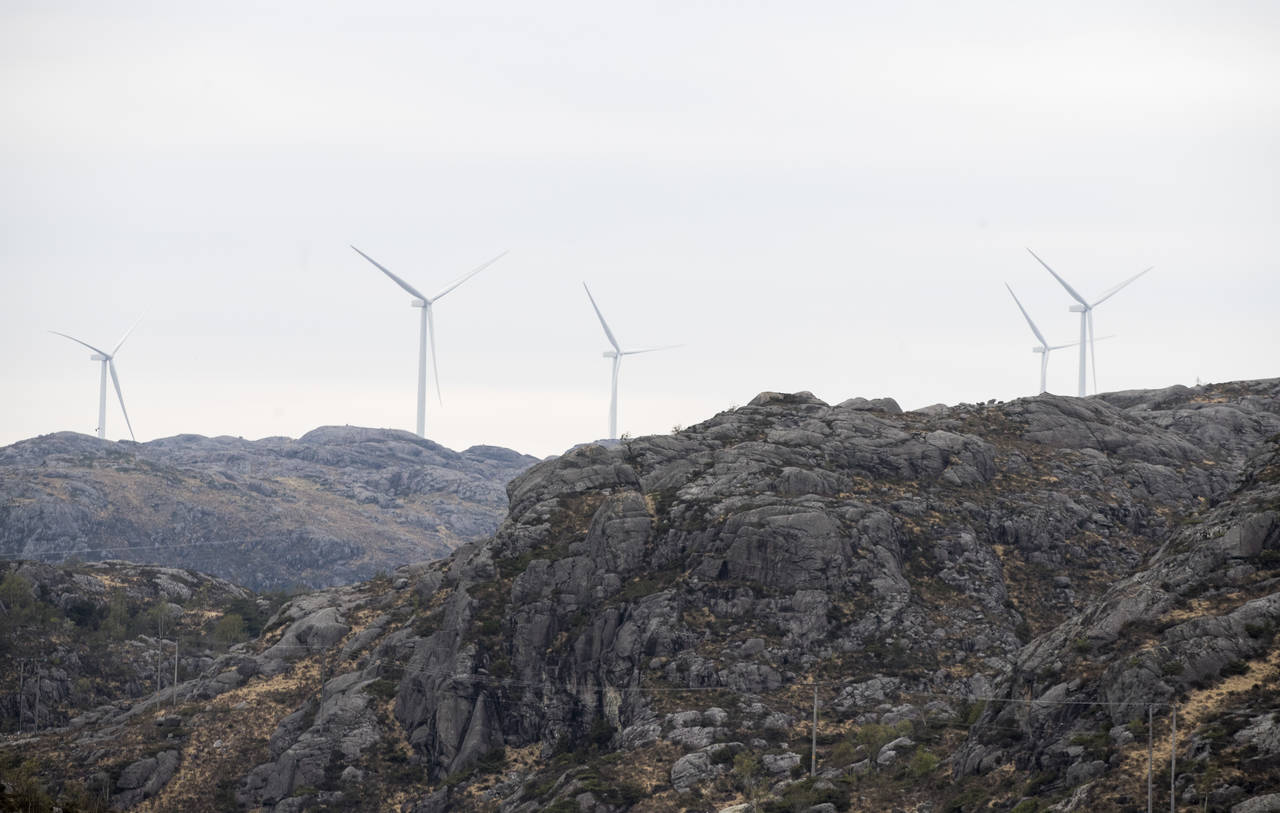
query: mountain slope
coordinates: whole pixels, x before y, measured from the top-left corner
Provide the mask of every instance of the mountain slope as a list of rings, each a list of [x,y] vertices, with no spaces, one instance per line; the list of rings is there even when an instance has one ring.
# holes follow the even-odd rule
[[[807,394],[763,394],[747,405],[670,436],[639,438],[610,449],[589,445],[533,467],[509,484],[509,515],[492,539],[462,546],[446,560],[402,568],[389,577],[294,598],[262,631],[180,687],[176,724],[151,703],[24,742],[32,777],[108,788],[110,798],[146,809],[349,809],[557,811],[717,810],[754,800],[768,810],[837,809],[1029,810],[1127,804],[1118,786],[1132,779],[1133,742],[1117,731],[1146,702],[1180,702],[1209,747],[1179,758],[1204,767],[1176,779],[1212,810],[1280,789],[1269,762],[1249,762],[1270,747],[1276,645],[1270,624],[1280,603],[1274,485],[1280,418],[1280,380],[1074,399],[1051,396],[903,414],[888,401],[827,405]],[[1200,712],[1206,692],[1228,692],[1241,674],[1257,674],[1259,685]]]
[[[0,449],[0,556],[48,560],[113,558],[195,568],[256,589],[302,586],[318,587],[353,582],[404,563],[442,556],[464,541],[483,538],[495,530],[505,510],[505,483],[536,460],[505,449],[478,446],[458,454],[407,432],[326,426],[295,440],[277,437],[254,441],[225,437],[178,436],[141,444],[108,442],[70,432],[44,436]]]

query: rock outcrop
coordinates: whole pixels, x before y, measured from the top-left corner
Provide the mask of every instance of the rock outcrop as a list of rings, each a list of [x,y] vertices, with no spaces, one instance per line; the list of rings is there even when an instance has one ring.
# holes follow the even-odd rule
[[[1180,719],[1178,799],[1214,810],[1263,804],[1280,789],[1280,696],[1280,380],[1078,398],[1050,396],[904,413],[888,400],[826,404],[808,394],[763,393],[749,404],[672,435],[585,446],[530,468],[508,485],[509,514],[492,538],[463,545],[448,559],[400,568],[386,578],[297,597],[283,606],[257,639],[220,656],[183,686],[194,700],[176,742],[181,766],[208,760],[228,767],[216,790],[231,804],[280,811],[319,805],[408,810],[599,811],[731,808],[765,800],[776,810],[903,809],[1121,809],[1134,806],[1146,741],[1145,709],[1157,706],[1155,735],[1175,705]],[[104,718],[63,746],[92,772],[98,738],[148,725],[148,707],[134,706]],[[185,807],[200,797],[181,770],[155,797],[162,806]],[[119,789],[120,769],[152,756],[140,751],[107,777]]]

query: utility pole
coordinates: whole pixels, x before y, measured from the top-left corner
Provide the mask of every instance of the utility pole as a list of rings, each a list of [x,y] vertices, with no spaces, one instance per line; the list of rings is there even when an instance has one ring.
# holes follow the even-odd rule
[[[818,686],[816,682],[813,685],[813,710],[812,733],[811,758],[811,776],[816,776],[816,757],[817,735],[818,711]]]
[[[1155,795],[1153,795],[1152,778],[1152,772],[1156,765],[1156,733],[1152,726],[1152,719],[1151,704],[1147,703],[1147,813],[1152,813],[1152,804],[1155,804]]]
[[[176,711],[178,680],[179,650],[179,644],[177,635],[175,633],[175,643],[174,674],[172,693],[172,708]]]
[[[24,696],[23,692],[24,686],[24,674],[25,658],[18,658],[19,674],[18,711],[17,731],[21,733],[23,718],[23,704]]]
[[[1175,791],[1176,769],[1176,701],[1171,707],[1170,764],[1170,809],[1171,813],[1176,813],[1176,800]]]
[[[35,673],[35,699],[33,713],[34,713],[33,726],[33,732],[38,731],[39,719],[39,704],[41,679],[39,667],[37,665]]]

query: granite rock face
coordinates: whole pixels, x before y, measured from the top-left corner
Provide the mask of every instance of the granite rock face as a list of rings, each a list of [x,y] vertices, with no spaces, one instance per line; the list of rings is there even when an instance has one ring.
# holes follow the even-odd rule
[[[1085,638],[1101,646],[1166,599],[1141,589],[1120,599],[1109,586],[1117,574],[1175,584],[1203,568],[1239,581],[1254,572],[1227,561],[1266,548],[1273,521],[1250,508],[1216,548],[1200,546],[1156,575],[1143,567],[1156,554],[1168,558],[1186,518],[1232,497],[1254,454],[1280,431],[1280,386],[1263,381],[1234,396],[1184,390],[1081,400],[1048,395],[990,407],[956,407],[923,416],[854,402],[832,407],[807,394],[762,394],[749,405],[673,435],[623,441],[617,448],[585,447],[535,467],[511,484],[511,515],[490,544],[459,551],[436,583],[438,629],[418,646],[399,687],[396,716],[436,776],[452,773],[497,746],[582,738],[593,724],[628,731],[653,716],[646,683],[767,694],[822,664],[843,676],[842,710],[859,721],[892,723],[924,715],[923,701],[888,707],[860,687],[889,684],[890,694],[963,698],[1005,687],[1006,672],[1040,668],[1025,661],[1056,640]],[[1197,652],[1184,678],[1189,683],[1266,650],[1243,631],[1249,624],[1268,623],[1280,596],[1270,596],[1221,621],[1197,618],[1170,634]],[[685,729],[668,738],[697,753],[708,745],[702,730]],[[677,774],[685,786],[706,773],[700,757],[685,760]],[[1119,665],[1112,700],[1141,691]],[[1095,778],[1098,760],[1076,761],[1075,779]],[[1122,721],[1139,706],[1118,706],[1112,717]],[[1051,627],[1067,616],[1079,627],[1066,632]],[[997,764],[975,750],[974,765]]]
[[[184,435],[144,443],[112,442],[64,431],[0,448],[0,555],[48,561],[109,558],[195,568],[258,590],[296,586],[323,587],[358,581],[401,564],[443,556],[463,542],[491,535],[506,511],[505,483],[537,460],[499,447],[478,446],[458,453],[403,431],[323,426],[296,440],[274,437],[251,442],[239,438]]]
[[[1242,759],[1260,776],[1280,777],[1280,742],[1274,720],[1280,697],[1280,662],[1276,636],[1280,628],[1280,436],[1273,435],[1255,447],[1230,492],[1216,497],[1173,531],[1142,569],[1115,582],[1096,600],[1020,650],[993,680],[993,697],[955,761],[958,774],[980,772],[1008,761],[1044,777],[1060,776],[1066,785],[1078,785],[1082,770],[1096,776],[1089,759],[1116,753],[1153,708],[1157,725],[1168,731],[1171,706],[1184,706],[1179,724],[1190,736],[1190,752],[1202,763],[1211,757]],[[1072,746],[1102,727],[1112,731],[1109,747],[1088,753]],[[1183,779],[1189,785],[1197,772],[1194,761]],[[1193,436],[1220,436],[1197,427]],[[1192,787],[1188,801],[1206,798]],[[1007,736],[1010,727],[1020,733],[1014,741]]]
[[[239,805],[277,811],[329,805],[378,810],[393,783],[401,810],[622,811],[645,799],[652,809],[710,808],[775,797],[785,809],[841,808],[856,782],[868,810],[911,802],[919,809],[1013,809],[1024,796],[1064,809],[1131,809],[1135,760],[1146,752],[1145,709],[1178,705],[1182,740],[1175,789],[1185,804],[1224,810],[1279,791],[1280,631],[1280,380],[1074,398],[1051,396],[905,412],[887,399],[826,404],[807,393],[763,393],[749,404],[673,434],[585,446],[531,467],[508,485],[509,515],[490,539],[461,545],[448,559],[402,567],[384,579],[297,596],[279,610],[260,638],[219,657],[182,688],[214,710],[260,702],[269,710],[226,785]],[[81,735],[79,755],[107,731],[146,713],[136,705],[107,716]],[[814,778],[808,773],[814,694],[821,714]],[[194,736],[180,763],[193,764],[208,747]],[[161,789],[158,799],[176,805],[178,791]]]

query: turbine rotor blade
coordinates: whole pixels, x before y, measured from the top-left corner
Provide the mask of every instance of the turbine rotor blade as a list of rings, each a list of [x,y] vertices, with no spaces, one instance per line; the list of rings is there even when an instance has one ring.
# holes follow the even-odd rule
[[[124,416],[129,429],[131,438],[136,442],[136,436],[134,435],[124,402],[121,388],[118,379],[117,373],[112,360],[108,359],[108,369]]]
[[[503,252],[467,273],[463,276],[440,292],[432,299],[427,301],[434,302],[493,264],[510,252],[505,250]]]
[[[51,330],[49,332],[69,339],[107,358],[111,358],[111,355],[104,351],[68,334],[63,333]]]
[[[115,346],[110,355],[113,358],[125,341],[140,322],[142,318],[141,315],[128,329]]]
[[[1048,347],[1048,342],[1033,321],[1012,290],[1006,282],[1005,285],[1037,339],[1041,342],[1042,346]]]
[[[436,341],[434,335],[434,324],[433,315],[430,306],[430,302],[424,307],[427,319],[433,374],[437,388],[438,402],[442,406],[443,402],[440,382],[438,370],[438,363],[436,353]]]
[[[609,342],[619,354],[623,353],[619,343],[610,329],[585,282],[583,282],[583,285]]]
[[[1050,350],[1054,350],[1077,346],[1079,341],[1066,344],[1051,346],[1046,349]],[[1095,341],[1100,342],[1116,337],[1116,334],[1110,334],[1101,337],[1097,337]]]
[[[1077,292],[1060,276],[1046,263],[1034,253],[1031,249],[1027,248],[1028,252],[1060,283],[1073,298],[1087,309],[1090,307],[1084,298]]]
[[[1130,284],[1153,269],[1155,267],[1148,267],[1137,274],[1105,292],[1091,307],[1095,307],[1111,297]]]
[[[351,248],[380,270],[403,289],[415,297],[425,301],[429,301],[423,294],[404,280],[352,245]]]
[[[619,355],[629,355],[645,353],[676,348],[685,346],[682,344],[675,344],[671,345],[667,345],[631,350],[621,351]]]

